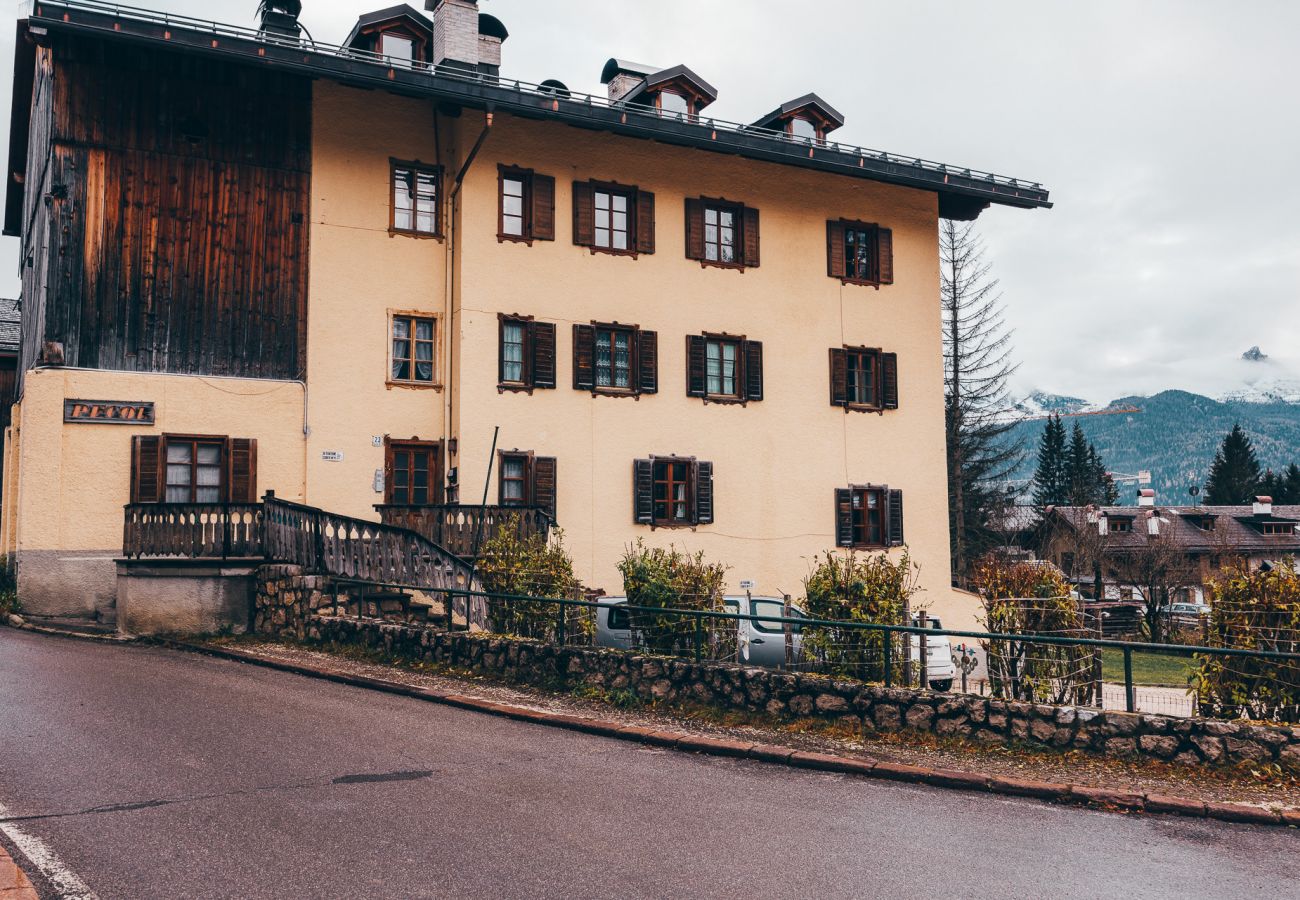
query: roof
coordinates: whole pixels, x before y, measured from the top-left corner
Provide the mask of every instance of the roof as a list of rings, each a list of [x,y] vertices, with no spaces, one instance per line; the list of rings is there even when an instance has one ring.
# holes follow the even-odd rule
[[[607,84],[619,74],[629,74],[644,77],[662,71],[660,67],[615,58],[611,58],[606,63],[602,71],[601,84]]]
[[[632,101],[637,96],[656,87],[676,81],[685,81],[711,103],[717,99],[718,91],[683,63],[679,65],[648,74],[639,85],[625,95],[619,102]]]
[[[464,108],[487,110],[636,138],[934,192],[938,197],[938,214],[946,219],[971,220],[992,203],[1025,209],[1050,208],[1049,192],[1040,183],[828,140],[813,147],[785,135],[705,116],[668,118],[652,108],[610,103],[606,97],[575,93],[558,99],[554,89],[455,67],[406,66],[363,50],[262,34],[256,30],[91,0],[46,0],[33,6],[29,19],[19,22],[11,119],[10,174],[25,172],[34,48],[28,37],[46,41],[45,35],[76,34],[292,72],[310,78],[324,78],[354,86],[431,99]],[[22,185],[8,177],[4,234],[20,234]]]
[[[404,17],[409,18],[420,29],[427,32],[431,32],[433,27],[432,21],[412,7],[406,4],[401,4],[361,15],[344,42],[344,46],[352,46],[364,29],[377,24]]]
[[[1300,534],[1264,535],[1256,526],[1262,523],[1300,522],[1300,505],[1273,505],[1271,515],[1256,516],[1251,505],[1226,506],[1112,506],[1096,508],[1080,507],[1054,507],[1048,514],[1064,520],[1073,528],[1097,527],[1086,520],[1090,513],[1115,518],[1131,518],[1135,520],[1131,532],[1109,532],[1106,549],[1120,550],[1141,548],[1153,539],[1143,523],[1150,514],[1160,517],[1160,534],[1168,536],[1189,552],[1218,553],[1242,552],[1255,554],[1300,555]],[[1215,528],[1212,532],[1201,529],[1194,521],[1199,517],[1214,517]]]
[[[19,350],[21,338],[20,323],[20,302],[15,299],[0,298],[0,352],[15,352]]]
[[[808,108],[812,108],[823,118],[832,123],[832,129],[843,126],[845,121],[844,116],[819,97],[816,93],[809,93],[783,104],[754,123],[754,127],[765,128],[777,128],[782,120],[799,111]]]
[[[497,38],[504,42],[509,36],[509,32],[501,21],[494,16],[484,13],[480,13],[478,19],[478,31],[480,35]]]

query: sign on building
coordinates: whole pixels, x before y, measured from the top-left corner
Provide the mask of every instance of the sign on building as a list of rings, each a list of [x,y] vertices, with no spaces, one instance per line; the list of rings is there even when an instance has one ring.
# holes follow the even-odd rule
[[[64,423],[118,424],[123,425],[144,425],[153,426],[155,422],[154,402],[113,401],[66,399],[64,403]]]

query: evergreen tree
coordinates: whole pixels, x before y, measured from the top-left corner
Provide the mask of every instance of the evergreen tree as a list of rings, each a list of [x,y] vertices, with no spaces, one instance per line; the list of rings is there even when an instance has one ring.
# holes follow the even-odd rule
[[[1289,465],[1284,474],[1283,480],[1284,484],[1283,499],[1279,502],[1287,504],[1300,504],[1300,466],[1293,462]]]
[[[1205,488],[1205,502],[1209,505],[1232,505],[1248,503],[1258,491],[1261,475],[1261,469],[1251,441],[1237,423],[1225,437],[1212,463]]]
[[[1068,505],[1083,506],[1098,500],[1099,486],[1096,468],[1097,453],[1088,441],[1077,419],[1073,424],[1070,442],[1066,454],[1065,463]]]
[[[1037,469],[1033,478],[1033,503],[1040,508],[1056,505],[1067,505],[1069,501],[1069,483],[1065,428],[1058,415],[1049,416],[1039,443]]]
[[[1104,506],[1113,506],[1119,503],[1119,493],[1118,488],[1113,478],[1107,470],[1103,461],[1095,446],[1089,443],[1089,469],[1091,482],[1094,487],[1094,498],[1091,502]]]

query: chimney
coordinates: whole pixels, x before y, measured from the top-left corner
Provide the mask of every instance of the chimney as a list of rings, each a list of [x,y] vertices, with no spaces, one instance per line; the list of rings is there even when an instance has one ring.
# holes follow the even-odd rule
[[[302,33],[298,20],[302,5],[301,0],[261,0],[258,7],[259,31],[260,36],[273,36],[297,41]]]
[[[1138,491],[1138,507],[1154,507],[1155,503],[1155,491],[1150,488],[1143,488]]]
[[[1272,505],[1272,497],[1263,495],[1255,497],[1253,505],[1253,514],[1256,516],[1270,516],[1273,514]]]
[[[1153,511],[1147,514],[1147,526],[1148,534],[1152,536],[1156,536],[1159,534],[1160,524],[1160,518]]]
[[[478,17],[478,70],[487,75],[495,77],[499,75],[501,61],[502,45],[509,35],[503,23],[493,16],[481,13]]]
[[[477,71],[479,66],[479,13],[476,0],[426,0],[424,8],[433,10],[432,62],[438,66],[445,65]]]
[[[615,104],[644,82],[647,76],[660,70],[652,66],[611,58],[606,64],[602,72],[601,81],[607,85],[609,101]]]

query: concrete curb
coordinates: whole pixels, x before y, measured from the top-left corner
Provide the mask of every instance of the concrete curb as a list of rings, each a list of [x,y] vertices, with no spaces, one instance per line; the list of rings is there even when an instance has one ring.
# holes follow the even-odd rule
[[[25,620],[21,620],[21,624],[15,624],[11,621],[0,620],[0,624],[18,630],[52,636],[103,643],[120,644],[126,644],[138,642],[140,638],[115,634],[103,634],[91,632],[87,632],[37,625]]]
[[[0,846],[0,900],[39,900],[39,896],[32,884],[20,867],[13,861],[4,848]]]
[[[151,643],[348,685],[579,732],[703,754],[741,758],[816,771],[854,775],[892,781],[1028,798],[1111,811],[1163,814],[1236,823],[1300,828],[1300,810],[1272,810],[1245,804],[1207,802],[1155,794],[1147,794],[908,765],[892,762],[839,756],[772,745],[705,737],[518,707],[448,692],[268,658],[233,649],[166,639],[154,639]]]

